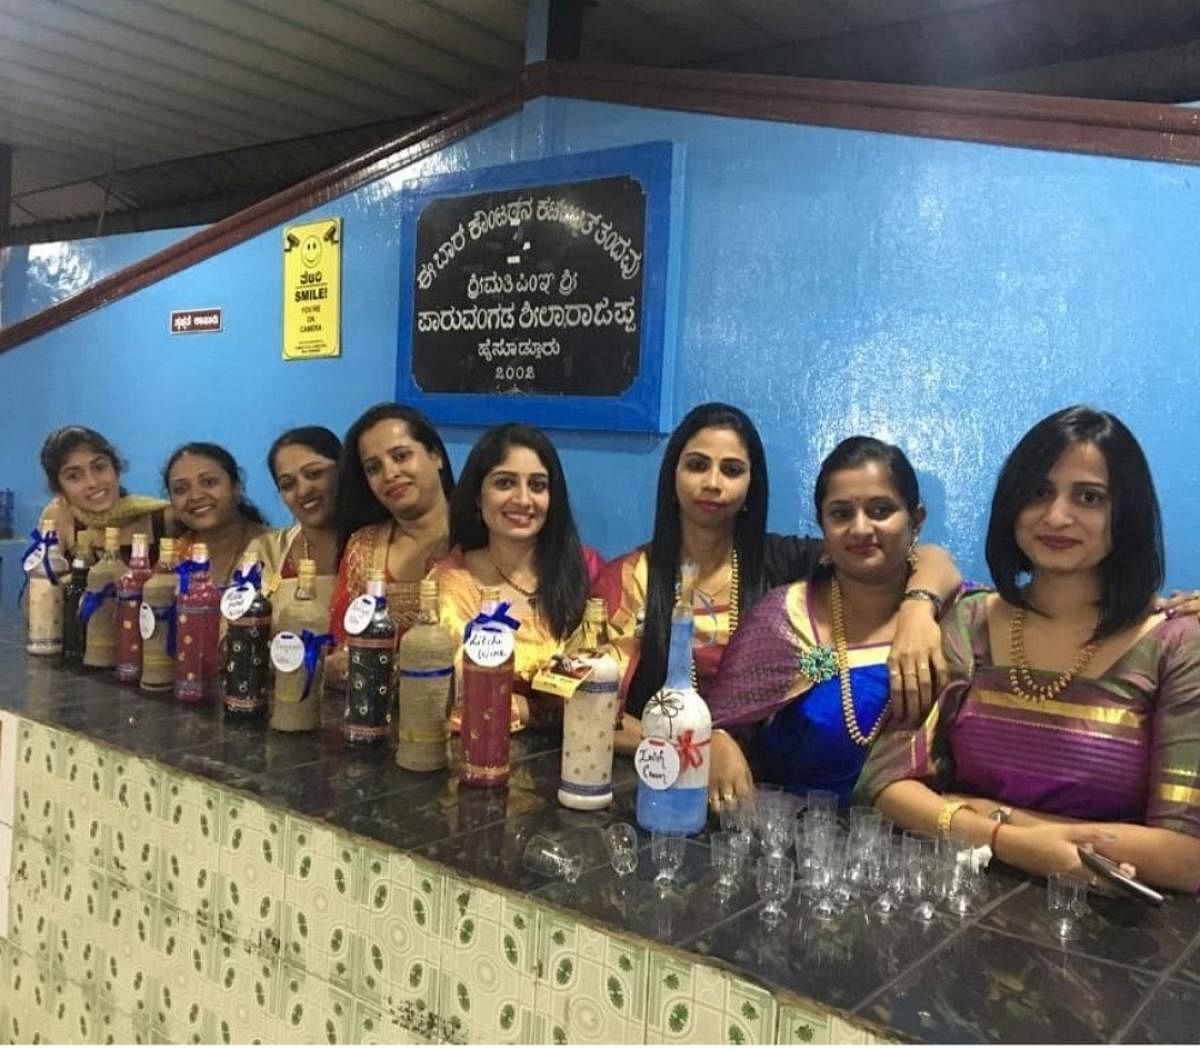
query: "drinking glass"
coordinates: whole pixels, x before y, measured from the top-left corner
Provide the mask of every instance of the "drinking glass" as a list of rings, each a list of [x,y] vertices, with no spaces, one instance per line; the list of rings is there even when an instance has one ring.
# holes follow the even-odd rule
[[[1047,877],[1047,908],[1055,933],[1061,941],[1073,938],[1076,932],[1076,920],[1085,910],[1086,882],[1078,877],[1063,873],[1053,873]]]
[[[731,832],[737,837],[736,847],[739,851],[743,862],[749,855],[755,818],[754,806],[752,797],[738,797],[722,803],[720,814],[720,824],[722,832]]]
[[[916,832],[906,831],[902,837],[901,846],[902,863],[905,871],[907,892],[914,902],[914,915],[922,921],[930,921],[934,915],[938,891],[937,840]]]
[[[760,917],[768,926],[777,925],[783,917],[783,905],[790,896],[793,888],[795,867],[793,861],[786,857],[769,855],[759,858],[756,867],[756,885],[760,898],[765,902]]]
[[[777,787],[761,787],[756,790],[755,801],[759,834],[764,851],[768,855],[781,858],[786,851],[792,834],[794,806],[793,796]]]
[[[871,908],[875,914],[886,917],[891,914],[899,907],[905,888],[905,871],[901,854],[900,842],[892,838],[890,832],[886,838],[880,837],[877,844],[875,872],[872,888],[877,896]]]
[[[535,835],[526,845],[523,855],[524,866],[531,871],[553,878],[561,878],[569,883],[574,883],[579,877],[582,870],[582,858],[579,854],[565,848],[562,844],[542,835]]]
[[[850,809],[849,818],[849,829],[844,874],[845,883],[853,890],[863,890],[871,878],[871,866],[874,860],[882,815],[873,808],[858,806]]]
[[[682,864],[687,837],[681,834],[651,832],[651,856],[657,870],[656,883],[663,887],[669,885]]]
[[[710,842],[712,863],[717,872],[717,892],[719,896],[729,896],[735,889],[742,865],[743,857],[739,845],[740,839],[737,833],[722,831],[711,835]]]
[[[961,837],[951,836],[948,840],[941,842],[939,855],[942,879],[941,894],[944,898],[948,909],[959,916],[965,916],[971,912],[980,888],[980,880],[974,866],[973,852],[970,842]]]
[[[602,834],[612,868],[618,875],[623,877],[634,873],[638,866],[638,838],[636,829],[628,823],[617,823],[603,829]]]
[[[814,789],[807,791],[806,798],[805,811],[816,815],[831,822],[835,821],[838,807],[838,798],[835,792],[825,790]]]

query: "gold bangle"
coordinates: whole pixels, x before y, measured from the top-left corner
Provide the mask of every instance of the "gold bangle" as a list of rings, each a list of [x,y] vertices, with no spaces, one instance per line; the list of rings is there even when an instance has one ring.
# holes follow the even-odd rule
[[[962,801],[952,801],[946,803],[940,811],[937,820],[937,835],[939,839],[945,839],[950,836],[951,824],[954,815],[962,809],[969,808],[969,803]]]

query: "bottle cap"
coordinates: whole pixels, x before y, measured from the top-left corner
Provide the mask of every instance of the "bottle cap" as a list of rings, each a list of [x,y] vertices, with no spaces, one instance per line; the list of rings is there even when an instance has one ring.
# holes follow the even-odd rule
[[[592,623],[600,623],[606,621],[607,617],[607,604],[603,598],[595,597],[588,597],[585,609],[585,620]]]
[[[480,588],[481,603],[498,603],[501,598],[501,592],[499,587],[493,586],[484,586]]]
[[[104,547],[106,551],[111,552],[119,550],[120,544],[120,529],[117,527],[106,527],[104,534]]]
[[[198,542],[193,544],[191,552],[191,559],[196,562],[205,563],[209,562],[209,551],[206,543]]]
[[[39,530],[42,534],[44,536],[50,532],[56,532],[56,524],[53,518],[48,517],[41,520],[39,526]]]
[[[436,602],[438,598],[438,584],[436,579],[432,578],[425,578],[421,580],[419,590],[419,599],[423,602],[429,601]]]
[[[159,541],[159,546],[160,560],[175,558],[176,552],[176,540],[173,538],[164,538]]]
[[[147,535],[142,533],[135,533],[132,537],[132,552],[133,556],[145,557],[147,553],[149,544]]]

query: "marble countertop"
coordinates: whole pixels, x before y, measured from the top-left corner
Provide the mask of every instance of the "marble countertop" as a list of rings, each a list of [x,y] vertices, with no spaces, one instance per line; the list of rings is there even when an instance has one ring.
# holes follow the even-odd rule
[[[620,880],[609,869],[598,829],[618,821],[633,822],[635,779],[628,759],[617,758],[614,805],[595,814],[570,811],[556,804],[560,752],[556,739],[530,732],[514,737],[512,778],[506,789],[460,790],[453,770],[412,774],[395,766],[391,752],[350,752],[340,740],[338,698],[327,696],[322,730],[308,734],[279,734],[258,726],[226,723],[218,710],[187,708],[119,686],[111,678],[69,671],[24,653],[19,622],[9,607],[0,619],[0,709],[86,735],[391,846],[429,858],[457,871],[575,913],[585,921],[675,947],[743,974],[772,989],[792,992],[888,1027],[904,1040],[966,1042],[1194,1042],[1200,1006],[1200,901],[1176,898],[1157,911],[1127,900],[1093,899],[1075,940],[1060,944],[1045,915],[1044,885],[996,864],[987,874],[985,897],[965,919],[941,913],[925,924],[903,910],[884,922],[858,904],[828,923],[809,916],[803,897],[793,895],[784,924],[769,930],[763,923],[749,874],[728,902],[716,898],[705,833],[689,841],[682,870],[669,892],[655,889],[646,835],[638,872]],[[522,867],[523,846],[534,834],[549,834],[584,856],[584,872],[575,884],[549,880]]]

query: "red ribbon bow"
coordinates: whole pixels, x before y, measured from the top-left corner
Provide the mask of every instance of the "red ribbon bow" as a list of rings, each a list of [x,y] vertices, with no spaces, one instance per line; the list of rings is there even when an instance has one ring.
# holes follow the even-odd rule
[[[698,743],[694,741],[694,729],[687,729],[677,737],[675,744],[681,763],[681,771],[690,768],[702,768],[703,758],[700,748],[711,744],[711,738]]]

